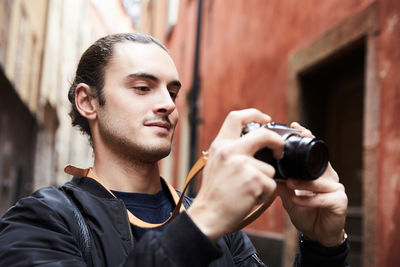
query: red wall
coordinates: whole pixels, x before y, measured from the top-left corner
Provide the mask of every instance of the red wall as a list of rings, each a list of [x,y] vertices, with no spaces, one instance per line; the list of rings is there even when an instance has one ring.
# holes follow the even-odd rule
[[[396,0],[379,1],[380,34],[379,35],[379,50],[378,54],[379,66],[380,107],[380,140],[378,182],[377,225],[377,266],[398,266],[400,262],[400,233],[399,229],[400,223],[400,124],[399,120],[400,108],[400,82],[399,78],[400,62],[400,1]]]
[[[288,63],[290,54],[299,49],[304,45],[313,41],[320,35],[357,11],[361,10],[374,1],[358,0],[334,1],[302,0],[270,1],[234,1],[226,0],[214,1],[210,0],[204,2],[204,19],[202,36],[201,59],[202,96],[201,101],[201,117],[204,122],[200,129],[200,149],[205,150],[216,135],[223,120],[230,110],[255,107],[271,115],[274,121],[287,123],[287,113]],[[280,202],[276,200],[274,206],[251,226],[251,229],[284,233],[284,217]]]
[[[192,81],[193,67],[195,48],[196,34],[197,12],[197,8],[198,6],[197,1],[189,1],[180,1],[179,12],[179,19],[178,23],[167,37],[164,43],[166,44],[177,67],[182,85],[177,101],[178,110],[180,114],[185,114],[187,107],[187,95],[190,89]],[[181,128],[182,123],[178,123],[175,133],[173,154],[175,158],[173,172],[173,180],[175,187],[178,183],[178,165],[183,163],[179,159],[179,152]],[[182,116],[180,116],[180,117],[182,121]]]
[[[376,250],[377,266],[394,266],[400,262],[400,234],[396,227],[400,222],[400,124],[397,117],[400,112],[400,89],[398,72],[400,68],[400,0],[331,0],[327,1],[313,0],[268,0],[264,1],[246,0],[204,0],[203,13],[200,74],[201,80],[200,116],[202,120],[199,130],[199,151],[206,150],[216,135],[225,117],[231,110],[254,107],[270,114],[275,121],[287,123],[287,115],[288,64],[290,55],[317,39],[321,35],[355,13],[362,10],[374,2],[378,2],[379,25],[377,53],[378,79],[380,98],[379,122],[380,130],[378,153],[378,182],[376,240]],[[186,93],[191,85],[197,12],[197,1],[184,0],[180,2],[179,20],[167,42],[177,65],[184,85],[183,89]],[[284,232],[284,212],[279,200],[265,214],[249,227],[250,229],[281,234]],[[180,109],[185,109],[186,97],[183,93],[178,101]]]

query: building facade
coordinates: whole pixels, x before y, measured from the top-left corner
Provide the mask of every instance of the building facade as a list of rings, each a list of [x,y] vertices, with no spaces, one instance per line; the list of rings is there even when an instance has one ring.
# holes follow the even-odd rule
[[[395,0],[333,0],[329,1],[307,0],[234,1],[228,0],[123,0],[119,1],[97,0],[86,1],[72,0],[2,0],[0,7],[0,213],[22,196],[39,187],[60,184],[69,179],[63,172],[63,166],[69,162],[84,167],[91,165],[92,157],[86,138],[70,126],[67,92],[81,53],[92,41],[108,33],[138,30],[153,35],[167,45],[177,66],[183,86],[177,101],[180,117],[172,154],[161,163],[162,175],[180,189],[190,167],[201,152],[207,150],[227,114],[232,110],[254,107],[271,115],[274,121],[284,123],[299,121],[327,143],[332,164],[338,173],[349,197],[349,206],[346,226],[352,250],[349,260],[351,266],[396,266],[400,264],[399,245],[400,236],[396,229],[400,216],[400,126],[396,116],[400,111],[400,80],[397,74],[400,62],[400,2]],[[291,266],[297,246],[298,235],[287,217],[279,199],[258,219],[245,229],[255,244],[263,260],[271,266]],[[201,182],[201,174],[191,188],[191,194],[195,193]]]
[[[68,162],[85,167],[92,165],[92,151],[85,136],[71,126],[71,121],[69,117],[70,105],[67,99],[67,93],[79,59],[84,50],[95,40],[109,33],[134,31],[134,27],[123,6],[121,1],[40,0],[36,1],[20,0],[6,0],[0,2],[0,110],[0,214],[21,197],[40,187],[51,185],[60,185],[69,179],[62,169]]]
[[[167,44],[176,63],[184,86],[178,101],[181,118],[173,153],[165,163],[167,174],[173,177],[177,186],[181,185],[189,167],[202,151],[207,150],[227,114],[232,110],[254,107],[271,115],[274,121],[284,123],[299,121],[327,143],[332,164],[337,171],[349,197],[349,206],[346,227],[352,248],[349,263],[353,266],[395,266],[400,264],[398,234],[396,228],[399,216],[400,164],[400,125],[396,119],[400,109],[400,81],[396,72],[400,59],[398,44],[400,36],[400,3],[394,0],[351,0],[347,1],[287,0],[258,1],[202,0],[180,0],[176,23],[167,27],[169,12],[175,1],[149,1],[141,1],[147,10],[146,23],[141,24],[143,30],[155,35]],[[272,266],[290,266],[297,248],[297,234],[286,215],[278,198],[266,213],[245,229],[256,245],[262,258]]]
[[[23,195],[27,194],[33,189],[34,177],[33,178],[36,139],[39,131],[38,119],[35,114],[40,113],[42,109],[39,105],[41,64],[44,47],[45,25],[48,2],[44,0],[37,1],[35,5],[28,1],[13,1],[1,1],[0,5],[1,35],[0,39],[1,89],[0,128],[0,184],[1,212]],[[58,121],[49,121],[49,124],[57,125]]]

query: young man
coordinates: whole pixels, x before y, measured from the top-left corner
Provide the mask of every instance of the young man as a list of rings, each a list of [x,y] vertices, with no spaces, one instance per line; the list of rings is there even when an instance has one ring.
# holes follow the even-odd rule
[[[257,203],[272,203],[278,193],[295,226],[304,234],[294,266],[345,266],[345,258],[349,250],[343,230],[347,204],[347,197],[335,171],[329,166],[323,176],[313,181],[301,181],[289,180],[278,184],[273,178],[275,171],[273,167],[252,157],[257,150],[269,147],[277,158],[282,156],[284,142],[279,135],[266,129],[260,129],[240,137],[243,126],[251,122],[266,123],[271,121],[270,117],[254,109],[230,112],[217,137],[210,147],[201,188],[195,200],[184,199],[185,210],[167,225],[151,230],[129,223],[134,216],[151,223],[161,223],[169,217],[175,205],[173,198],[175,194],[159,176],[158,161],[170,153],[174,130],[179,118],[175,103],[181,85],[175,65],[165,47],[152,37],[141,34],[116,34],[99,39],[83,55],[78,66],[75,79],[68,95],[73,107],[70,114],[75,125],[88,134],[94,150],[94,165],[90,170],[68,169],[77,176],[59,189],[45,188],[20,201],[2,217],[0,227],[0,265],[120,266],[264,266],[246,235],[240,231],[232,233]],[[294,189],[307,190],[316,193],[311,196],[296,196]],[[294,122],[291,126],[303,130],[304,135],[312,134]]]

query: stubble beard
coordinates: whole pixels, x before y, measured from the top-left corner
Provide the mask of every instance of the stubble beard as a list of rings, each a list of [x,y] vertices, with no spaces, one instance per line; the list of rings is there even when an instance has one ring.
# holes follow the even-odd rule
[[[145,144],[141,144],[138,142],[134,142],[133,139],[123,134],[124,130],[119,130],[118,127],[113,127],[113,122],[106,120],[103,122],[99,120],[99,132],[104,142],[109,148],[112,151],[121,158],[122,161],[136,162],[144,164],[153,164],[166,157],[170,154],[172,142],[171,139],[170,145],[156,146],[152,146]],[[173,138],[173,134],[171,138]]]

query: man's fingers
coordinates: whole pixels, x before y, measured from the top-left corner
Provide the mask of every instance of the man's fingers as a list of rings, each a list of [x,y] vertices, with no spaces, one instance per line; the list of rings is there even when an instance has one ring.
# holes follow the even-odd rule
[[[230,160],[229,164],[232,165],[233,163],[232,171],[236,173],[241,172],[243,173],[243,176],[238,179],[240,179],[239,183],[242,190],[246,191],[254,197],[255,204],[259,204],[261,200],[261,202],[265,202],[265,200],[273,195],[276,189],[276,182],[272,178],[275,173],[275,169],[270,165],[251,157],[243,155],[239,155]],[[238,170],[234,171],[236,167]]]
[[[296,129],[301,130],[303,131],[299,134],[302,136],[307,137],[311,137],[315,138],[315,137],[310,130],[309,130],[302,126],[297,122],[292,122],[290,125],[290,127]]]
[[[251,156],[243,155],[236,155],[231,158],[227,163],[231,165],[234,172],[243,172],[243,175],[251,179],[251,176],[255,176],[264,177],[261,179],[267,180],[268,184],[270,179],[274,183],[273,177],[275,174],[275,168],[271,165],[265,163],[265,162],[258,160]]]
[[[282,203],[285,208],[285,209],[290,210],[290,209],[293,205],[292,200],[291,201],[292,196],[295,196],[294,190],[289,188],[284,181],[277,181],[277,192],[280,197],[282,201]]]
[[[320,179],[322,178],[311,181],[306,181],[294,179],[288,179],[286,183],[288,187],[294,190],[304,190],[312,192],[322,193],[326,193],[338,191],[344,191],[344,187],[342,184],[332,180],[328,179]]]
[[[246,158],[247,163],[252,165],[253,166],[265,175],[269,177],[271,179],[274,177],[275,173],[275,168],[271,165],[267,164],[262,161],[258,160],[253,157],[250,157]]]
[[[322,178],[331,180],[337,182],[339,182],[339,177],[336,171],[335,171],[329,161],[327,167],[325,171],[321,177]]]
[[[282,158],[284,146],[284,141],[280,135],[270,130],[263,128],[259,128],[245,135],[238,141],[238,145],[243,149],[243,152],[249,155],[253,155],[259,150],[264,148],[268,148],[272,150],[274,154],[274,157],[278,159]]]
[[[256,109],[244,109],[246,110],[234,111],[230,112],[225,120],[217,137],[217,139],[221,138],[222,139],[229,139],[241,137],[240,136],[243,126],[251,122],[263,123],[267,123],[271,121],[271,117],[263,113]]]
[[[328,208],[332,209],[332,208],[336,207],[341,210],[335,210],[336,213],[346,212],[346,208],[342,208],[347,206],[347,200],[346,194],[342,191],[334,191],[336,192],[324,193],[318,193],[311,197],[305,196],[292,196],[292,202],[297,205],[305,207],[318,208]],[[346,205],[342,205],[345,201]]]
[[[260,171],[259,175],[256,180],[253,176],[252,179],[256,183],[255,186],[257,186],[257,193],[255,196],[255,204],[257,205],[265,202],[268,200],[274,199],[276,196],[276,182],[272,179],[271,178],[270,174],[271,174],[271,170],[262,169],[258,169],[256,170]],[[265,169],[266,164],[263,164],[260,162],[264,167]],[[268,174],[267,176],[265,173],[266,171]],[[260,179],[260,181],[256,181],[259,179]],[[273,174],[275,172],[273,171],[272,171]]]

